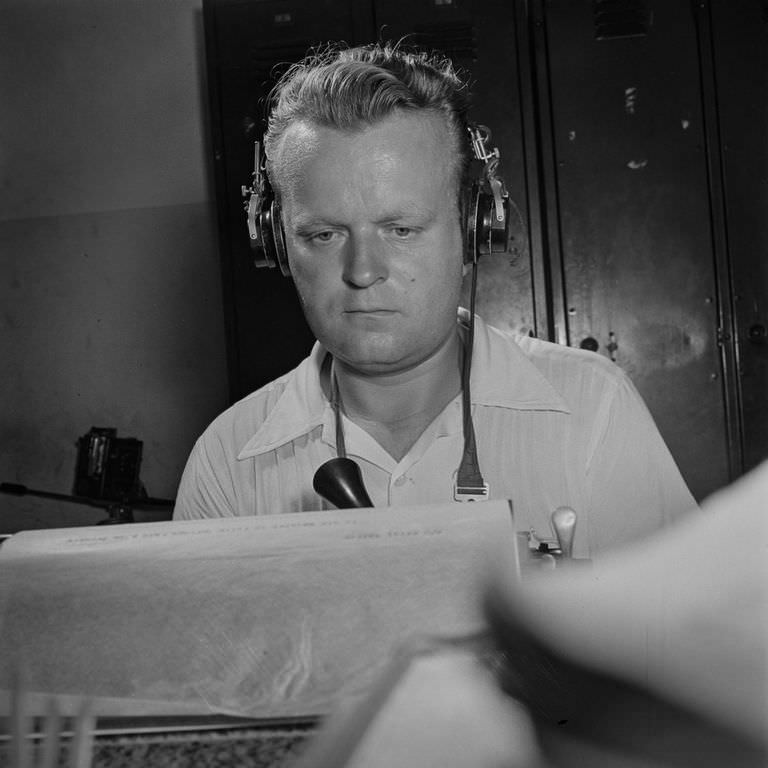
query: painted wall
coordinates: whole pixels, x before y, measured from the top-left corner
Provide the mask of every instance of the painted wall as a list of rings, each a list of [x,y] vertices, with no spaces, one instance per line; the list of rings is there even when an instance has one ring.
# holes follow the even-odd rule
[[[119,435],[145,442],[141,476],[150,496],[172,498],[194,439],[227,402],[223,317],[212,186],[206,159],[206,115],[201,0],[5,0],[0,7],[0,441],[0,480],[58,493],[71,493],[75,474],[76,440],[93,426],[116,426]],[[105,516],[100,509],[32,498],[0,495],[0,531],[94,523]]]

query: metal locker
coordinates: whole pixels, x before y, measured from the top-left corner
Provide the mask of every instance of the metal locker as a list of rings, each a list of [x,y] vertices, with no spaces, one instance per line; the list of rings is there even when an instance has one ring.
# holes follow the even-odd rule
[[[713,133],[710,145],[710,163],[714,189],[713,205],[719,236],[716,242],[722,256],[721,263],[723,351],[732,372],[728,380],[730,400],[735,400],[739,418],[741,455],[744,470],[749,470],[768,457],[768,4],[755,0],[734,3],[726,0],[698,4],[699,25],[711,31],[711,45],[702,51],[709,96],[707,104],[712,117]]]
[[[642,394],[693,492],[700,498],[728,482],[736,470],[734,409],[728,404],[728,360],[721,354],[724,345],[722,267],[714,230],[710,171],[712,115],[708,115],[699,37],[706,34],[690,2],[667,0],[663,3],[553,0],[536,4],[533,20],[539,70],[538,86],[549,105],[549,134],[542,139],[551,158],[551,172],[545,183],[550,226],[547,243],[553,271],[553,324],[558,342],[594,349],[610,357],[628,372]]]

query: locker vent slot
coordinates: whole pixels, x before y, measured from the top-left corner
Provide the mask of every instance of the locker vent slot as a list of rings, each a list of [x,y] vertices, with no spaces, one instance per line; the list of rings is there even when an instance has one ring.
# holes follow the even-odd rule
[[[289,42],[282,41],[278,44],[260,44],[250,51],[249,64],[250,73],[266,80],[271,80],[280,75],[285,68],[285,64],[299,61],[304,57],[312,46],[312,42],[308,40],[298,40]]]
[[[605,40],[630,37],[647,36],[653,21],[653,13],[644,0],[593,0],[593,16],[596,40]]]
[[[460,59],[467,59],[476,62],[478,55],[476,28],[468,23],[459,22],[429,25],[414,25],[414,32],[407,37],[406,42],[428,51],[440,51],[453,60]]]

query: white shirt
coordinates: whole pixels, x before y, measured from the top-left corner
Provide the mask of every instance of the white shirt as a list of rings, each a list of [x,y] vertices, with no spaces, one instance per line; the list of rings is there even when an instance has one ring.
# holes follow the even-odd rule
[[[622,370],[600,355],[501,331],[476,318],[471,382],[472,410],[480,467],[493,499],[511,499],[517,531],[533,528],[540,537],[551,538],[550,515],[558,506],[570,506],[578,513],[573,555],[591,558],[608,547],[627,542],[666,525],[696,505],[639,394]],[[236,403],[217,418],[197,441],[183,474],[174,511],[174,519],[279,513],[324,509],[329,506],[311,487],[318,466],[336,455],[334,412],[320,384],[320,369],[327,353],[319,343],[297,368]],[[461,397],[457,396],[434,420],[400,461],[396,461],[365,431],[342,416],[347,454],[358,462],[369,494],[375,506],[401,506],[452,501],[455,477],[463,449]]]

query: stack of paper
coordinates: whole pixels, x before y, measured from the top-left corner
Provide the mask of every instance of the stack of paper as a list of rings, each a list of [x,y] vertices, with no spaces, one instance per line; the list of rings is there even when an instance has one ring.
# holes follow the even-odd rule
[[[246,518],[88,527],[19,533],[0,547],[0,688],[7,688],[16,670],[23,668],[27,688],[38,692],[93,696],[112,703],[99,714],[145,713],[158,712],[221,712],[256,717],[295,717],[325,714],[340,695],[361,691],[376,677],[397,644],[417,634],[459,635],[480,629],[479,586],[490,547],[507,538],[511,560],[515,558],[515,531],[507,501],[394,509],[330,511]]]

